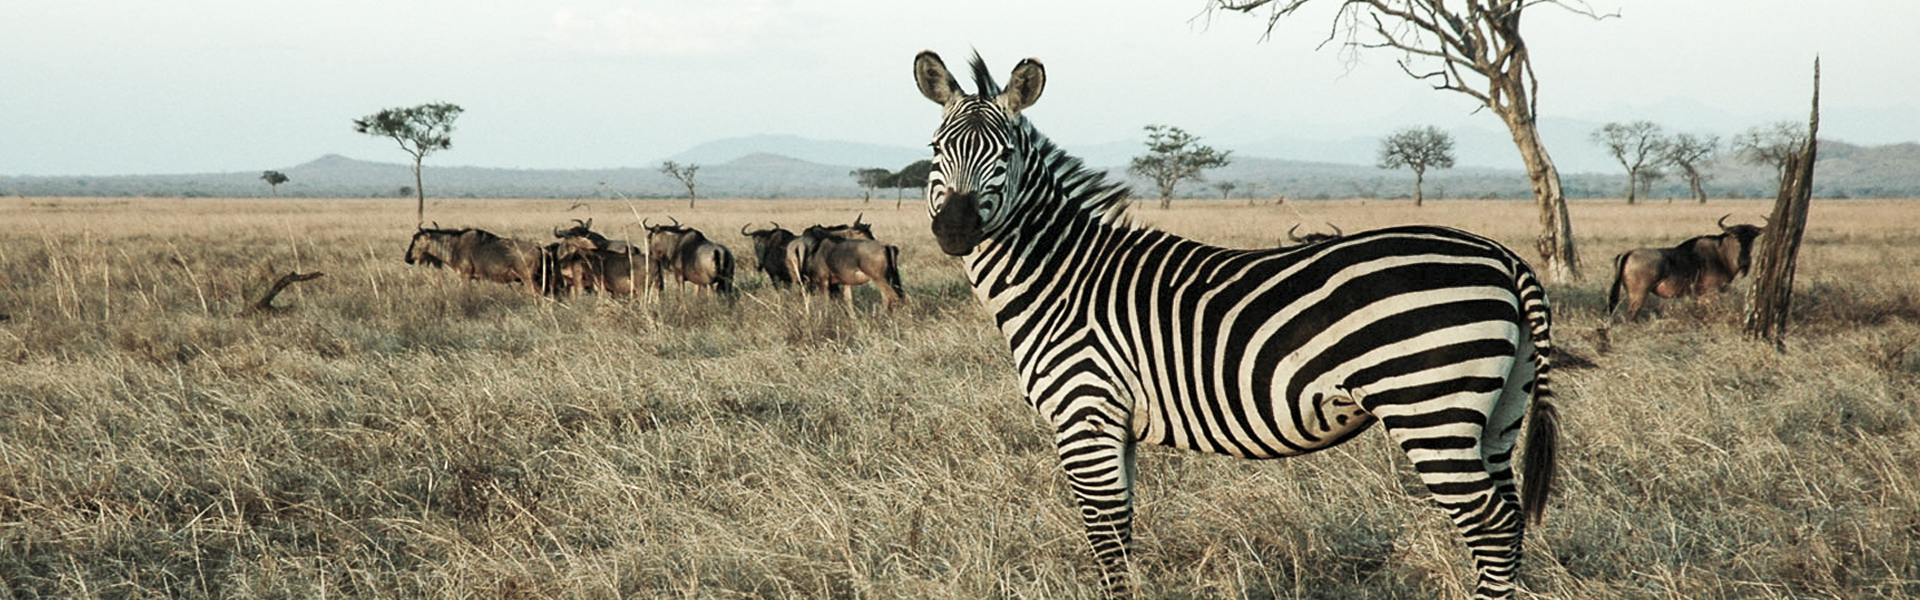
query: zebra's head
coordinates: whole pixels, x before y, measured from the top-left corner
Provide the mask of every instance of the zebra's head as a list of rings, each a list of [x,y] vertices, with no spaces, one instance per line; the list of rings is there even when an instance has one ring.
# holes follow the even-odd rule
[[[1019,112],[1035,103],[1045,84],[1044,66],[1036,59],[1025,59],[1016,66],[1004,91],[995,81],[976,52],[971,64],[978,93],[967,96],[936,53],[926,50],[916,57],[914,67],[916,82],[924,96],[943,107],[943,119],[932,140],[933,155],[926,196],[933,232],[943,251],[954,256],[966,255],[1007,220],[1004,209],[1019,187],[1023,146],[1015,141]]]

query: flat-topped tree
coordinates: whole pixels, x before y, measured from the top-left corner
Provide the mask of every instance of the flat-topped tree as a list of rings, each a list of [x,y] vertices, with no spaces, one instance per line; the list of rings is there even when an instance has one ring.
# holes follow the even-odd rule
[[[1203,170],[1227,166],[1231,151],[1220,151],[1199,143],[1199,138],[1177,127],[1165,125],[1148,125],[1144,127],[1149,137],[1147,141],[1148,154],[1134,157],[1127,172],[1152,180],[1158,190],[1161,209],[1170,208],[1172,195],[1177,185],[1182,181],[1204,182]]]
[[[411,107],[389,108],[353,121],[355,132],[394,139],[413,159],[412,167],[416,182],[414,189],[417,195],[417,226],[424,223],[424,187],[421,173],[423,158],[434,151],[450,149],[453,123],[463,111],[462,107],[449,103],[430,103]]]
[[[1453,139],[1451,135],[1432,126],[1404,128],[1382,139],[1378,153],[1377,167],[1384,169],[1408,168],[1415,174],[1415,206],[1422,206],[1424,200],[1423,187],[1425,171],[1429,168],[1452,168],[1456,162],[1453,153]]]

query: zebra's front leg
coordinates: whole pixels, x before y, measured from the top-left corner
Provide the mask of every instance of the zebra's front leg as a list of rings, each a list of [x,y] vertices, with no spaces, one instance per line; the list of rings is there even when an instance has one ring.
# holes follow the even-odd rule
[[[1100,409],[1114,407],[1109,400],[1102,398],[1069,414],[1066,419],[1057,424],[1056,441],[1060,463],[1078,503],[1089,543],[1101,571],[1102,584],[1110,598],[1129,598],[1132,592],[1128,561],[1133,513],[1133,487],[1136,473],[1134,439],[1123,418]]]

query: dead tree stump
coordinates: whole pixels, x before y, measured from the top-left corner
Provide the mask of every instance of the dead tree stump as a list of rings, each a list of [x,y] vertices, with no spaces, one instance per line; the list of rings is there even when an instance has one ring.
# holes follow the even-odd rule
[[[304,273],[291,272],[279,278],[263,296],[249,306],[243,314],[266,313],[280,310],[272,305],[272,301],[276,296],[293,283],[307,281],[324,276],[322,272]]]

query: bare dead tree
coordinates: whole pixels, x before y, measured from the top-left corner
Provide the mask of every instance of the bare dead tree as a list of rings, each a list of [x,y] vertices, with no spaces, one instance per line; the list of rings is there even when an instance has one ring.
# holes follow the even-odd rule
[[[1669,140],[1661,160],[1680,169],[1689,182],[1691,193],[1698,203],[1704,203],[1708,199],[1701,183],[1704,177],[1700,167],[1713,159],[1718,152],[1720,143],[1717,135],[1697,135],[1686,133],[1679,133]]]
[[[1745,324],[1746,335],[1769,342],[1778,350],[1784,350],[1784,335],[1791,307],[1791,296],[1798,251],[1803,237],[1810,205],[1816,156],[1819,115],[1819,62],[1817,57],[1814,64],[1814,88],[1811,115],[1800,150],[1782,158],[1782,177],[1776,202],[1767,223],[1763,247],[1754,260],[1754,288],[1750,294]]]
[[[1605,125],[1591,133],[1590,139],[1607,150],[1627,171],[1628,185],[1627,204],[1636,204],[1638,190],[1645,184],[1650,184],[1646,176],[1646,169],[1655,168],[1664,154],[1668,143],[1659,125],[1650,121],[1641,120],[1625,123],[1613,122]]]
[[[270,313],[281,309],[272,305],[272,301],[284,290],[293,283],[307,281],[324,276],[324,273],[318,272],[306,273],[290,272],[280,278],[257,300],[248,306],[242,314]]]
[[[1428,82],[1434,89],[1454,91],[1476,99],[1505,122],[1525,164],[1540,217],[1541,233],[1537,243],[1549,277],[1562,282],[1576,279],[1579,273],[1572,231],[1559,173],[1540,138],[1536,120],[1538,84],[1520,28],[1523,11],[1532,6],[1553,5],[1597,20],[1615,15],[1600,15],[1585,4],[1551,0],[1468,0],[1451,3],[1441,0],[1342,0],[1326,44],[1343,35],[1342,47],[1351,53],[1364,49],[1391,49],[1405,54],[1397,63],[1408,76]],[[1207,7],[1247,13],[1263,7],[1269,8],[1268,36],[1276,23],[1313,0],[1211,0]],[[1431,70],[1416,70],[1415,62],[1424,64],[1436,60],[1440,66]]]

